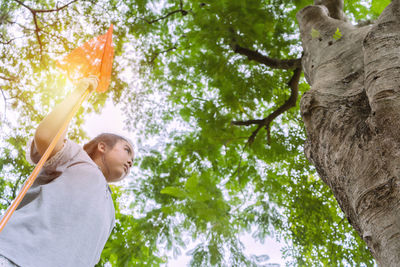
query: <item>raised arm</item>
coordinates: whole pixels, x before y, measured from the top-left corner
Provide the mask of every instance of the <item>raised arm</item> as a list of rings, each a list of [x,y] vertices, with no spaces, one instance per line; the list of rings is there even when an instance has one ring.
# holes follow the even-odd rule
[[[47,115],[39,125],[35,132],[34,141],[36,148],[40,155],[43,155],[60,128],[62,127],[63,123],[67,118],[69,114],[82,95],[86,90],[89,85],[91,90],[95,90],[98,85],[98,80],[95,76],[83,79],[82,79],[73,92],[72,92]],[[55,147],[50,155],[50,157],[57,153],[63,146],[63,145],[67,130],[65,131],[55,146]]]

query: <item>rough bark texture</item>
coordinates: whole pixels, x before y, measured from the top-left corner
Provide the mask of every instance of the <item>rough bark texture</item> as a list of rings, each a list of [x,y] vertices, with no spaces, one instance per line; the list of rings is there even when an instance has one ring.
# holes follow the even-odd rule
[[[297,14],[302,38],[304,53],[302,65],[307,80],[311,86],[310,90],[302,96],[301,110],[307,133],[305,148],[306,156],[316,168],[320,176],[332,190],[339,204],[350,222],[367,244],[379,266],[400,266],[400,22],[400,0],[394,0],[385,10],[375,24],[363,27],[352,26],[342,15],[340,10],[343,6],[343,1],[316,1],[317,5],[306,7]],[[333,37],[338,27],[343,36],[336,41]],[[332,17],[328,11],[335,12]]]

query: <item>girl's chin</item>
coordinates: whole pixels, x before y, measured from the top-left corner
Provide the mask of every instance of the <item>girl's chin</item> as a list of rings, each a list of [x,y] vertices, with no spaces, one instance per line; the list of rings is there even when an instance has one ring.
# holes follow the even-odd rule
[[[109,183],[110,182],[116,182],[120,181],[125,178],[126,174],[125,176],[125,173],[121,174],[118,178],[118,176],[116,176],[112,178],[107,179]]]

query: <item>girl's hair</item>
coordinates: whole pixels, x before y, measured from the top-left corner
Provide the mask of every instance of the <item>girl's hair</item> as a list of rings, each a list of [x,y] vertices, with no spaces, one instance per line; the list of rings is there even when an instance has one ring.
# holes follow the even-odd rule
[[[89,156],[90,158],[94,159],[95,153],[96,155],[97,147],[98,143],[102,142],[106,144],[109,148],[113,148],[116,143],[120,140],[124,140],[128,142],[133,148],[132,142],[128,139],[119,135],[114,134],[110,133],[102,133],[84,145],[83,148]]]

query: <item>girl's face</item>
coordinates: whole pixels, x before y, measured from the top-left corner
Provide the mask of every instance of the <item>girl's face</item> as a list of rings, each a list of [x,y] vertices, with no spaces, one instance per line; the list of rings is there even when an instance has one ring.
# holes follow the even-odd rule
[[[98,148],[102,155],[100,167],[103,173],[106,178],[107,182],[116,182],[122,180],[129,172],[132,165],[133,159],[133,149],[131,145],[127,141],[123,140],[118,140],[114,147],[110,148],[103,143],[99,143],[99,147]]]

